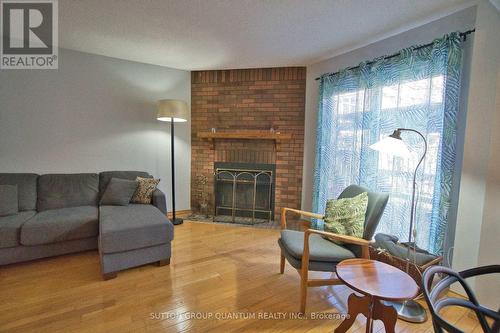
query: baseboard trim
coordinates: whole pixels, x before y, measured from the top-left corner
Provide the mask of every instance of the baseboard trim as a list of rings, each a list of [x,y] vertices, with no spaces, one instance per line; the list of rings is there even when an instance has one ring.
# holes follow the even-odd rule
[[[176,217],[186,217],[190,215],[191,215],[192,211],[190,210],[176,210]],[[168,218],[172,218],[172,212],[171,211],[166,213]]]

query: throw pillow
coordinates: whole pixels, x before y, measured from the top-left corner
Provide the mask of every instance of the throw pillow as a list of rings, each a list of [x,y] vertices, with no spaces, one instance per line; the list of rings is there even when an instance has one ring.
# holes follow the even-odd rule
[[[100,205],[105,205],[126,206],[130,203],[131,199],[135,192],[138,186],[138,182],[136,181],[117,178],[112,178],[109,182],[103,195],[100,201]]]
[[[15,214],[19,212],[18,199],[18,189],[17,185],[0,185],[0,217],[3,216],[11,215]]]
[[[138,186],[131,200],[132,203],[150,204],[152,200],[152,194],[160,181],[159,179],[147,178],[137,177],[136,180],[138,182]]]
[[[328,200],[326,205],[324,223],[324,230],[329,232],[361,238],[363,237],[365,216],[367,210],[368,200],[368,194],[364,192],[353,198],[346,198],[334,200]]]

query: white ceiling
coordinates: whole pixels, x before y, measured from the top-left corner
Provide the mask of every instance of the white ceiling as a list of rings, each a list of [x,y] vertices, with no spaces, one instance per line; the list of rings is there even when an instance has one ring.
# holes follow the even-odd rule
[[[136,61],[189,70],[288,66],[293,65],[306,65],[350,50],[428,22],[474,4],[468,0],[156,0],[59,0],[59,31],[60,47]]]

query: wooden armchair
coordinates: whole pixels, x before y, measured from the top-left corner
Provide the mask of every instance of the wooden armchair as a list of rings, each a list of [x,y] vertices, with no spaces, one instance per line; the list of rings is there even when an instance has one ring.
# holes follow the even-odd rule
[[[307,287],[343,284],[338,278],[322,279],[308,279],[308,271],[335,272],[337,264],[343,260],[355,258],[369,258],[369,242],[372,238],[388,201],[388,194],[371,192],[364,188],[356,185],[350,185],[340,194],[339,199],[354,197],[364,192],[368,192],[368,204],[365,221],[363,238],[341,235],[328,232],[310,229],[310,221],[301,221],[302,226],[307,230],[303,231],[287,230],[287,213],[291,212],[307,217],[318,219],[324,219],[323,215],[290,208],[283,208],[281,214],[281,236],[278,242],[281,249],[280,274],[284,274],[285,260],[298,271],[301,277],[301,297],[300,312],[305,313],[307,294]],[[329,241],[323,237],[342,242],[342,245]]]

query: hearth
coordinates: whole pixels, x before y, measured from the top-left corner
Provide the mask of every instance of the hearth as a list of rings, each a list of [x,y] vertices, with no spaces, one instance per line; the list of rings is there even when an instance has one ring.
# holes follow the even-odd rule
[[[214,191],[215,205],[214,220],[220,222],[226,222],[248,224],[264,223],[274,219],[275,176],[276,172],[276,166],[272,164],[236,163],[224,162],[216,162],[214,165]]]

